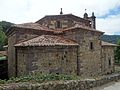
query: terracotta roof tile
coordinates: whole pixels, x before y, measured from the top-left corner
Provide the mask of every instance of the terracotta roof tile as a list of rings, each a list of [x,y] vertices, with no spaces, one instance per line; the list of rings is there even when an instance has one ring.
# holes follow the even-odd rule
[[[51,31],[51,29],[49,29],[49,28],[44,26],[37,23],[24,23],[22,24],[17,24],[13,25],[13,27],[26,28],[31,29],[42,30]]]
[[[103,41],[102,42],[102,46],[114,46],[115,47],[119,45],[111,43]]]
[[[91,31],[95,32],[104,33],[104,32],[97,30],[93,29],[89,27],[77,24],[75,24],[75,26],[65,29],[59,29],[61,30],[54,29],[56,30],[49,29],[49,28],[44,26],[37,23],[26,23],[22,24],[17,24],[12,27],[24,28],[27,29],[31,29],[40,30],[48,32],[53,32],[55,34],[61,34],[65,32],[66,31],[73,30],[77,28],[83,29],[84,30]]]
[[[42,35],[40,36],[39,36],[35,38],[22,42],[15,45],[15,46],[19,47],[17,46],[24,46],[22,47],[29,46],[48,46],[61,45],[69,45],[67,46],[73,45],[77,45],[79,44],[71,40],[56,36],[48,35]]]
[[[0,51],[0,56],[7,56],[7,52],[5,51]]]
[[[56,30],[49,29],[49,28],[44,26],[37,23],[25,23],[23,24],[16,24],[12,26],[15,27],[24,28],[31,29],[42,30],[46,31],[50,31],[56,33],[64,33],[62,32],[66,31],[77,28],[81,28],[82,29],[91,31],[104,33],[104,32],[97,30],[93,29],[89,27],[77,24],[75,24],[75,26],[65,29],[58,30],[54,29]]]
[[[48,27],[41,25],[37,23],[25,23],[23,24],[16,24],[12,26],[15,27],[28,29],[32,29],[41,30],[48,32],[46,31],[52,32],[56,34],[59,33],[63,33],[63,29],[57,30],[58,29],[52,30],[54,29],[49,29]]]
[[[65,31],[73,29],[79,28],[90,31],[96,32],[105,33],[103,32],[98,30],[85,26],[77,24],[75,24],[75,26],[62,30]]]

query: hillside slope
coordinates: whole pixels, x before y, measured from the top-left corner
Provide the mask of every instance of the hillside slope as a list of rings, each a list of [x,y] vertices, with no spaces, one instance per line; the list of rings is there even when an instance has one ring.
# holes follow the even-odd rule
[[[101,35],[101,40],[105,41],[116,44],[119,39],[120,39],[120,35],[103,35],[102,37]]]
[[[9,22],[3,21],[1,21],[0,24],[0,50],[4,50],[3,46],[6,45],[7,45],[7,36],[5,34],[6,30],[12,25],[14,24]]]

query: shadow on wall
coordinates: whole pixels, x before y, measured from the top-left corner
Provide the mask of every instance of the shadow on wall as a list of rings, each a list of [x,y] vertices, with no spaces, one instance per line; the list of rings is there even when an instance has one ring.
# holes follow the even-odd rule
[[[6,56],[2,56],[1,58],[0,56],[0,79],[8,79],[8,62]]]

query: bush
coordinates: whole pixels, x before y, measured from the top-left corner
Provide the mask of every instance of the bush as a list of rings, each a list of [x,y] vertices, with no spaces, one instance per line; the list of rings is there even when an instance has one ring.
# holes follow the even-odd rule
[[[120,64],[120,41],[119,39],[117,45],[118,43],[118,45],[116,49],[115,50],[115,63]]]

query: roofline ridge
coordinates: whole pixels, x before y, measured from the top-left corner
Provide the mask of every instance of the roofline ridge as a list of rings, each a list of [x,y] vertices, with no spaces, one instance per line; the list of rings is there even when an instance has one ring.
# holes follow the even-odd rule
[[[67,14],[62,14],[50,15],[46,15],[43,17],[54,16],[59,16],[70,15],[74,15],[71,13]]]
[[[67,14],[63,14],[53,15],[46,15],[42,18],[36,21],[35,23],[37,23],[41,20],[45,18],[51,17],[64,16],[68,16],[66,15],[70,16],[70,15],[79,19],[86,20],[84,21],[89,21],[90,23],[90,20],[83,18],[79,16],[75,15],[71,13]]]

